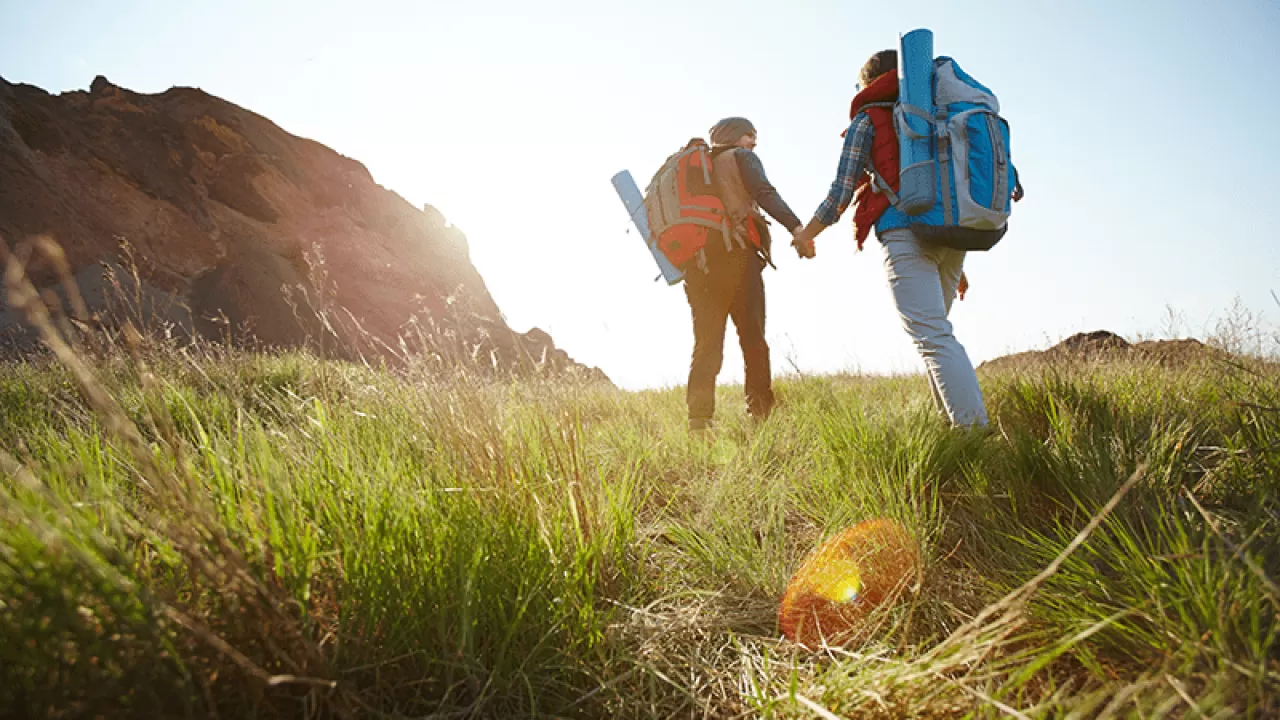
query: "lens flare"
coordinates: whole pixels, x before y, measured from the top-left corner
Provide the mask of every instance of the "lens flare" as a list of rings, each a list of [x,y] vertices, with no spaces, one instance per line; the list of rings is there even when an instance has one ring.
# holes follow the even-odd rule
[[[895,601],[920,573],[919,549],[910,534],[896,522],[882,518],[865,521],[836,535],[813,551],[804,561],[787,588],[779,608],[779,625],[784,635],[794,641],[814,648],[822,643],[837,644],[854,636],[867,617],[874,609]]]

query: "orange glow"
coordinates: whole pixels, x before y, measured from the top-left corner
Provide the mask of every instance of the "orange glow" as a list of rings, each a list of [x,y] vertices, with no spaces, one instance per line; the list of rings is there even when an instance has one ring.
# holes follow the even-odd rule
[[[896,522],[883,518],[865,521],[836,535],[810,553],[792,579],[780,604],[778,619],[783,634],[791,640],[815,648],[822,643],[835,644],[851,639],[872,611],[897,600],[920,571],[919,553],[914,539]]]

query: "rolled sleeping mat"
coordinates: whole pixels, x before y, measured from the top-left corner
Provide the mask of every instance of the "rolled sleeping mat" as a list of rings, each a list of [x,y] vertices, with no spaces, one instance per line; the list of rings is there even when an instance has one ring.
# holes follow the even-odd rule
[[[933,88],[933,33],[926,29],[918,29],[900,36],[899,61],[899,100],[895,108],[895,125],[899,141],[900,159],[900,188],[898,192],[898,209],[910,216],[920,215],[930,210],[936,202],[936,185]]]
[[[670,286],[677,284],[683,279],[683,273],[668,260],[651,237],[643,196],[629,171],[624,170],[614,175],[611,181],[646,246],[654,257],[662,276]]]

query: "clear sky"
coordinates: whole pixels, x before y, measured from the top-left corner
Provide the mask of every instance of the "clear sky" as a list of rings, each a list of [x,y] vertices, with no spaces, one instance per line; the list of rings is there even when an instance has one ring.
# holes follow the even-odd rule
[[[873,51],[896,45],[898,33],[925,26],[935,32],[935,47],[996,91],[1013,130],[1012,151],[1028,195],[1015,209],[1009,234],[992,253],[969,255],[970,296],[952,311],[957,334],[976,361],[1041,346],[1083,329],[1159,335],[1171,308],[1192,334],[1204,334],[1235,299],[1274,318],[1280,311],[1270,292],[1280,292],[1280,79],[1280,4],[1272,0],[1075,2],[713,2],[681,1],[408,2],[85,2],[0,0],[0,76],[55,92],[87,88],[95,74],[139,92],[160,92],[174,85],[201,87],[365,163],[377,181],[415,204],[431,203],[468,234],[474,261],[513,328],[543,327],[571,354],[630,388],[683,384],[692,338],[684,292],[663,284],[608,182],[617,170],[630,169],[642,187],[666,155],[725,115],[746,115],[759,128],[759,152],[771,180],[802,220],[811,216],[833,179],[856,71]],[[913,372],[922,368],[893,311],[877,242],[855,254],[847,215],[818,239],[818,259],[799,262],[779,227],[778,271],[765,271],[775,372]],[[741,378],[741,361],[730,329],[723,380]]]

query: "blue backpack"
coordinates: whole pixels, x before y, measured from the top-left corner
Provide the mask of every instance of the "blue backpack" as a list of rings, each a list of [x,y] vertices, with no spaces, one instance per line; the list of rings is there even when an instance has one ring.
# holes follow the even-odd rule
[[[1010,133],[1008,124],[999,114],[999,102],[991,90],[963,71],[951,57],[932,58],[932,35],[925,29],[903,35],[900,51],[900,93],[894,109],[901,159],[900,189],[896,197],[890,196],[893,205],[911,218],[911,230],[922,242],[965,250],[988,250],[1004,236],[1018,179],[1010,158]]]

